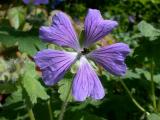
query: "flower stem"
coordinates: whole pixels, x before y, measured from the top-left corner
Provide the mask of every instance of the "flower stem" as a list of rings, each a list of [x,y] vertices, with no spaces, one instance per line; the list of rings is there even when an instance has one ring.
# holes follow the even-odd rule
[[[28,109],[28,115],[30,119],[31,120],[35,120],[34,114],[32,109],[30,109],[32,108]]]
[[[149,115],[149,112],[148,112],[136,101],[132,95],[132,94],[122,79],[120,78],[119,80],[126,91],[134,104],[138,107],[137,108],[148,115]]]
[[[50,98],[47,103],[49,112],[50,120],[53,120],[53,116],[52,111]]]
[[[150,73],[151,77],[151,93],[152,97],[151,95],[153,104],[154,111],[156,111],[157,110],[156,105],[156,100],[155,91],[154,78],[153,79],[154,71],[154,67],[153,58],[151,61],[151,69]]]
[[[68,92],[66,98],[63,103],[62,105],[60,114],[58,120],[63,120],[64,114],[66,110],[66,108],[68,104],[68,100],[71,90],[72,86],[71,88],[72,84],[71,84]]]

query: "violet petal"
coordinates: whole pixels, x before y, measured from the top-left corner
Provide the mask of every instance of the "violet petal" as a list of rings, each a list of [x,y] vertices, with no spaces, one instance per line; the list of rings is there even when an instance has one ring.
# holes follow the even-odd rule
[[[44,80],[45,84],[49,86],[52,85],[56,83],[63,77],[66,72],[75,61],[77,56],[77,53],[73,52],[67,52],[55,50],[47,49],[45,50],[43,50],[37,53],[34,57],[34,59],[39,68],[41,69],[42,73],[42,79]]]
[[[24,0],[22,1],[26,4],[30,4],[31,3],[35,5],[46,4],[50,3],[49,2],[48,0]]]
[[[106,35],[110,33],[118,24],[116,21],[110,20],[104,20],[101,15],[100,11],[95,9],[90,9],[89,8],[88,13],[85,19],[84,30],[85,28],[85,38],[84,47],[88,47],[92,44],[101,39]]]
[[[123,43],[117,43],[115,44],[114,44],[100,48],[90,53],[88,56],[96,62],[103,66],[106,70],[112,74],[119,76],[124,75],[126,72],[126,66],[124,62],[126,57],[130,52],[130,49],[128,45]]]
[[[69,18],[65,13],[61,12],[57,13],[54,17],[53,15],[53,21],[51,26],[49,27],[44,27],[44,26],[40,28],[40,38],[45,41],[48,42],[50,42],[56,44],[60,46],[65,46],[73,48],[76,50],[80,50],[80,47],[78,41],[77,36],[75,32],[73,27]]]
[[[104,92],[103,86],[102,85],[98,77],[92,67],[89,63],[85,57],[81,57],[80,61],[80,65],[77,73],[74,79],[72,89],[72,93],[75,99],[75,100],[79,101],[83,101],[88,97],[92,97],[94,99],[101,99],[103,98],[105,93]]]

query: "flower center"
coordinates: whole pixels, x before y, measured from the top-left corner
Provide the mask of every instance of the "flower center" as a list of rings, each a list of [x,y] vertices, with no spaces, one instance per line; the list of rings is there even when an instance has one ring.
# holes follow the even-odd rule
[[[88,48],[83,48],[83,50],[81,52],[82,55],[85,55],[89,53],[90,52]]]

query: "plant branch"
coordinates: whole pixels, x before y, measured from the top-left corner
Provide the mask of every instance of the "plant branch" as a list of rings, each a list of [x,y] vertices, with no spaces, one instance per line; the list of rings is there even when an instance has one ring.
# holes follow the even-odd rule
[[[30,109],[28,109],[28,115],[30,119],[31,120],[35,120],[34,113],[33,115],[33,111],[30,107]]]
[[[49,112],[50,120],[53,120],[53,116],[52,111],[50,98],[47,103]]]
[[[156,104],[156,100],[155,91],[154,78],[153,79],[154,71],[154,67],[153,58],[151,61],[151,68],[150,72],[151,78],[151,96],[152,94],[151,98],[152,97],[153,106],[155,113],[157,109]]]
[[[136,101],[132,95],[132,94],[122,79],[120,78],[119,80],[126,91],[134,104],[138,107],[136,108],[140,108],[138,109],[140,110],[148,115],[149,115],[149,112],[148,112]]]
[[[66,108],[68,104],[68,100],[71,90],[72,86],[71,88],[72,84],[71,84],[68,92],[65,100],[62,105],[61,110],[61,112],[59,116],[58,120],[63,120],[64,114],[66,110]]]

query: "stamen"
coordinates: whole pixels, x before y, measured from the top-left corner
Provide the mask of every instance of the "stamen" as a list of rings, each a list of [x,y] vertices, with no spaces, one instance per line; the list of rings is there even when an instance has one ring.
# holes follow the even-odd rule
[[[89,53],[91,51],[87,48],[83,48],[83,50],[81,52],[82,55],[85,55]]]

